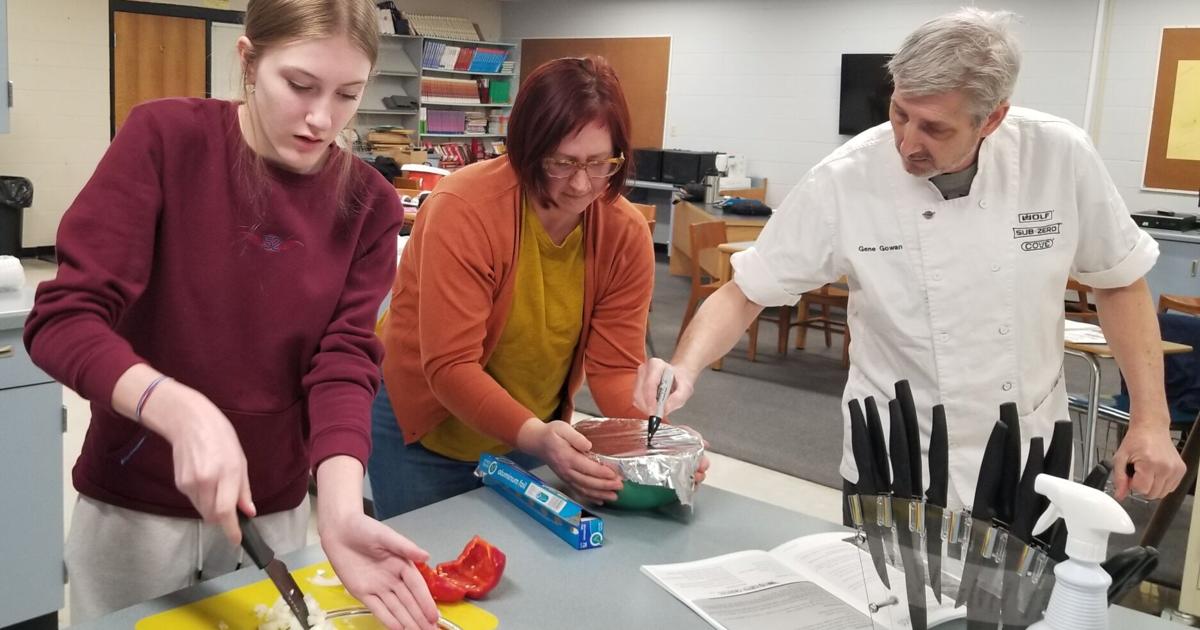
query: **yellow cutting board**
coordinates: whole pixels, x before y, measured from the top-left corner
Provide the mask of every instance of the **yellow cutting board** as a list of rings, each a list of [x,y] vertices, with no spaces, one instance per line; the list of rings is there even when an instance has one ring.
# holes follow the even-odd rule
[[[268,578],[258,582],[216,595],[142,619],[135,626],[136,630],[215,630],[220,627],[232,630],[256,630],[259,623],[254,611],[256,605],[272,606],[280,595]],[[342,585],[321,586],[310,581],[322,569],[326,578],[335,575],[328,561],[295,570],[291,572],[302,590],[315,598],[322,610],[328,611],[343,608],[362,607],[361,603],[349,595]],[[452,604],[438,604],[439,610],[444,618],[465,630],[494,630],[498,625],[498,619],[486,611],[469,603],[464,602]]]

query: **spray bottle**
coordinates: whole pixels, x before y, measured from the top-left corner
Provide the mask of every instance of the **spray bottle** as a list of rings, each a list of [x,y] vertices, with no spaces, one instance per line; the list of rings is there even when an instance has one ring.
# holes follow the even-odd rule
[[[1066,546],[1068,559],[1055,567],[1056,581],[1044,619],[1031,626],[1028,630],[1108,630],[1108,611],[1107,590],[1112,578],[1100,565],[1106,558],[1109,533],[1133,533],[1134,526],[1127,513],[1112,497],[1098,490],[1046,474],[1039,474],[1035,481],[1035,490],[1050,499],[1051,504],[1035,525],[1034,534],[1042,533],[1060,517],[1065,519],[1068,532]]]

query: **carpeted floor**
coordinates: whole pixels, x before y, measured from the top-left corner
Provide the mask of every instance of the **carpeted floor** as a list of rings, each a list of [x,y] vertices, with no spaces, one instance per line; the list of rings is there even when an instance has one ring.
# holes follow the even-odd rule
[[[830,487],[840,488],[841,424],[840,399],[847,372],[841,365],[841,337],[834,334],[832,348],[825,348],[821,333],[810,332],[806,351],[789,350],[785,356],[776,352],[777,327],[765,320],[760,325],[758,354],[756,362],[747,361],[748,335],[725,359],[722,371],[708,370],[698,381],[695,394],[685,408],[673,414],[672,421],[694,427],[706,437],[714,451]],[[665,258],[660,253],[651,319],[651,335],[657,356],[670,358],[690,289],[688,278],[669,275]],[[1154,579],[1174,586],[1180,584],[1192,503],[1189,496],[1161,547],[1162,563]],[[1069,391],[1083,393],[1087,384],[1087,371],[1083,361],[1067,357],[1066,368]],[[1125,505],[1138,526],[1139,535],[1155,506],[1128,499]],[[1115,364],[1110,361],[1103,366],[1102,396],[1116,393],[1119,383]],[[579,410],[591,413],[599,411],[585,389],[576,400]],[[1136,544],[1137,534],[1129,537],[1113,537],[1113,550]],[[1115,444],[1115,434],[1107,436]]]

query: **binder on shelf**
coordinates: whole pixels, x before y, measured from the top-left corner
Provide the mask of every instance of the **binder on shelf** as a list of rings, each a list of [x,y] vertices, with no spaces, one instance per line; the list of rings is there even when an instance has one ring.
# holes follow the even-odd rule
[[[488,102],[493,103],[506,103],[510,102],[510,79],[491,79],[488,95]]]

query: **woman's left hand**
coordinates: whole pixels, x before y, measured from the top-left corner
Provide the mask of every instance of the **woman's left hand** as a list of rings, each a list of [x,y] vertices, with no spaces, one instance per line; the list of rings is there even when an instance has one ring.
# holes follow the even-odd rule
[[[436,628],[438,611],[426,584],[415,563],[428,561],[429,555],[414,543],[389,527],[361,513],[346,515],[336,523],[322,523],[321,534],[322,546],[336,573],[349,593],[360,601],[390,630],[423,630]]]

